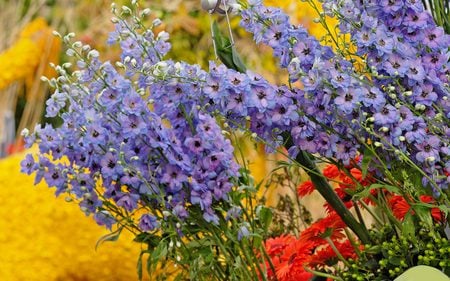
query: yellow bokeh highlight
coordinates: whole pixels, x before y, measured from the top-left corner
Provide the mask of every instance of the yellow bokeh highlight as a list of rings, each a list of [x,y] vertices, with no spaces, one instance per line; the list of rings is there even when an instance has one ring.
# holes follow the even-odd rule
[[[61,47],[61,41],[52,34],[52,30],[43,18],[37,18],[27,24],[21,32],[17,41],[9,48],[0,54],[0,91],[16,81],[25,80],[29,89],[35,80],[35,73],[39,66],[43,68],[40,72],[44,75],[52,78],[55,74],[53,70],[48,64],[51,62],[57,64]]]
[[[118,241],[102,243],[95,251],[96,243],[100,237],[108,233],[108,230],[95,224],[91,217],[86,217],[80,210],[77,204],[65,202],[64,198],[55,198],[53,189],[49,189],[45,184],[33,185],[34,178],[20,173],[20,161],[24,158],[24,154],[18,154],[0,161],[0,280],[11,281],[125,281],[138,280],[137,273],[137,261],[141,249],[141,245],[132,241],[133,235],[124,231]]]

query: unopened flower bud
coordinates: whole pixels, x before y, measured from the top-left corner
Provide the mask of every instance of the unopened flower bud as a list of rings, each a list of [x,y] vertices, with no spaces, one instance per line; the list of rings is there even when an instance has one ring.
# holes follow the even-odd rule
[[[399,136],[398,140],[399,138],[399,141],[403,142],[407,139],[403,136]]]
[[[434,156],[430,156],[426,158],[426,161],[430,163],[434,163],[436,159]]]
[[[374,142],[374,146],[377,147],[382,147],[383,146],[382,143],[378,142]]]
[[[157,18],[153,20],[152,25],[154,27],[156,27],[162,24],[162,21],[158,18]]]

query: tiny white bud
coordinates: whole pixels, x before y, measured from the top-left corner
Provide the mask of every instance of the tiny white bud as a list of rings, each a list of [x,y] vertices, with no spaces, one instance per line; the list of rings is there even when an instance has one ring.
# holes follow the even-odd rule
[[[87,191],[87,187],[85,186],[81,186],[80,189],[82,191]]]
[[[390,95],[389,93],[389,97],[393,99],[395,99],[397,97],[395,93],[391,93]]]
[[[81,41],[77,41],[73,43],[72,46],[74,48],[81,48],[82,46],[82,42]]]
[[[72,65],[71,63],[67,62],[63,64],[62,67],[66,69],[70,68]]]
[[[48,82],[49,80],[47,77],[43,76],[41,76],[40,79],[42,82]]]
[[[257,134],[256,133],[252,133],[251,136],[254,140],[255,139],[257,138]]]
[[[130,62],[133,67],[136,67],[137,66],[137,62],[135,58],[132,58]]]
[[[20,135],[23,137],[27,137],[29,134],[30,133],[28,129],[26,128],[25,128],[21,131]]]
[[[170,241],[168,246],[170,247],[168,248],[173,248],[174,244],[173,241]]]
[[[181,261],[181,257],[179,256],[177,256],[176,259],[178,262]]]
[[[132,161],[138,161],[140,159],[139,156],[133,156],[129,159]]]
[[[378,142],[374,142],[374,146],[377,147],[382,147],[383,146],[382,143]]]
[[[245,116],[245,120],[250,121],[251,119],[251,117],[249,116]]]
[[[89,59],[91,58],[95,58],[99,57],[99,53],[98,51],[93,49],[94,50],[90,50],[88,53],[87,58]]]
[[[67,202],[71,202],[74,200],[70,197],[65,197],[65,201]]]
[[[176,224],[176,228],[181,228],[181,225],[178,221]]]
[[[124,64],[118,61],[114,63],[116,64],[115,65],[119,68],[121,68],[125,69],[126,67]]]
[[[398,140],[399,138],[399,141],[403,142],[407,139],[403,136],[399,136]]]
[[[82,46],[82,51],[86,52],[90,50],[91,49],[90,45],[87,44]]]
[[[156,27],[162,24],[162,21],[158,18],[157,18],[153,20],[152,25],[154,27]]]
[[[141,14],[142,16],[146,16],[150,14],[151,13],[151,9],[149,8],[147,8],[143,10]]]
[[[160,31],[162,32],[159,32],[156,39],[159,40],[165,41],[169,40],[170,36],[168,32],[164,31]]]
[[[165,210],[163,211],[162,212],[163,216],[168,217],[172,214],[168,211],[166,210]]]
[[[431,163],[435,162],[436,158],[434,156],[430,156],[426,158],[426,161],[430,163]]]
[[[385,132],[385,133],[389,131],[389,128],[384,126],[380,128],[380,131]]]
[[[73,49],[69,49],[66,51],[66,55],[70,57],[74,56],[75,55],[75,51]]]
[[[411,96],[412,95],[412,91],[405,91],[403,94],[406,96]]]
[[[81,211],[86,213],[88,210],[88,208],[84,206],[83,206],[79,208],[81,209]]]
[[[132,12],[130,8],[126,6],[122,6],[121,8],[124,14],[131,14],[131,12]]]
[[[180,248],[181,246],[181,242],[177,241],[176,242],[176,247]]]
[[[111,17],[111,22],[115,24],[119,22],[119,19],[115,17],[113,17],[112,19]]]
[[[201,0],[201,5],[202,9],[203,9],[209,12],[210,11],[214,9],[216,7],[218,0]]]
[[[366,119],[368,120],[366,121],[370,122],[374,122],[375,118],[374,117],[370,117]]]
[[[52,33],[53,35],[61,38],[62,37],[60,33],[55,30],[53,30]]]
[[[107,150],[109,150],[109,152],[116,152],[116,149],[111,147]]]

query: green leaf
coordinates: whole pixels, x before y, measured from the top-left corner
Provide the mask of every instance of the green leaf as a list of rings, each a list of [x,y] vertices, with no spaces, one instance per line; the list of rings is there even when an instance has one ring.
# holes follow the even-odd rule
[[[404,236],[411,239],[415,242],[416,241],[415,230],[415,225],[412,213],[410,212],[408,212],[405,216],[402,225],[402,236]]]
[[[365,188],[359,192],[353,194],[353,198],[354,200],[358,200],[362,198],[367,198],[370,194],[371,191],[375,189],[384,189],[390,192],[399,194],[401,192],[400,191],[397,187],[385,184],[373,184],[366,188]]]
[[[262,206],[259,210],[258,216],[259,214],[259,219],[263,228],[265,232],[267,232],[269,228],[272,221],[273,215],[271,209],[266,207]]]
[[[366,148],[363,153],[363,158],[361,168],[362,173],[362,177],[365,178],[367,174],[369,165],[372,160],[374,156],[373,151],[370,149],[366,147]]]
[[[123,227],[119,227],[117,230],[103,236],[98,240],[95,246],[95,250],[102,244],[107,241],[111,241],[112,242],[117,241],[120,236],[121,232],[123,229]]]
[[[212,25],[213,39],[215,46],[217,55],[224,65],[231,69],[233,69],[242,73],[246,73],[246,68],[239,55],[233,44],[231,43],[230,39],[222,34],[216,21],[214,21]]]

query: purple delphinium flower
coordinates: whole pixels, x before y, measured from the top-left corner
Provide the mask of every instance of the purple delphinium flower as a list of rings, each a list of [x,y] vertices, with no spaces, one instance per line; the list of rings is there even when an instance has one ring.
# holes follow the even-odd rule
[[[158,226],[160,225],[156,217],[150,214],[145,214],[141,216],[141,217],[138,225],[141,230],[145,232],[152,231],[160,227]]]

